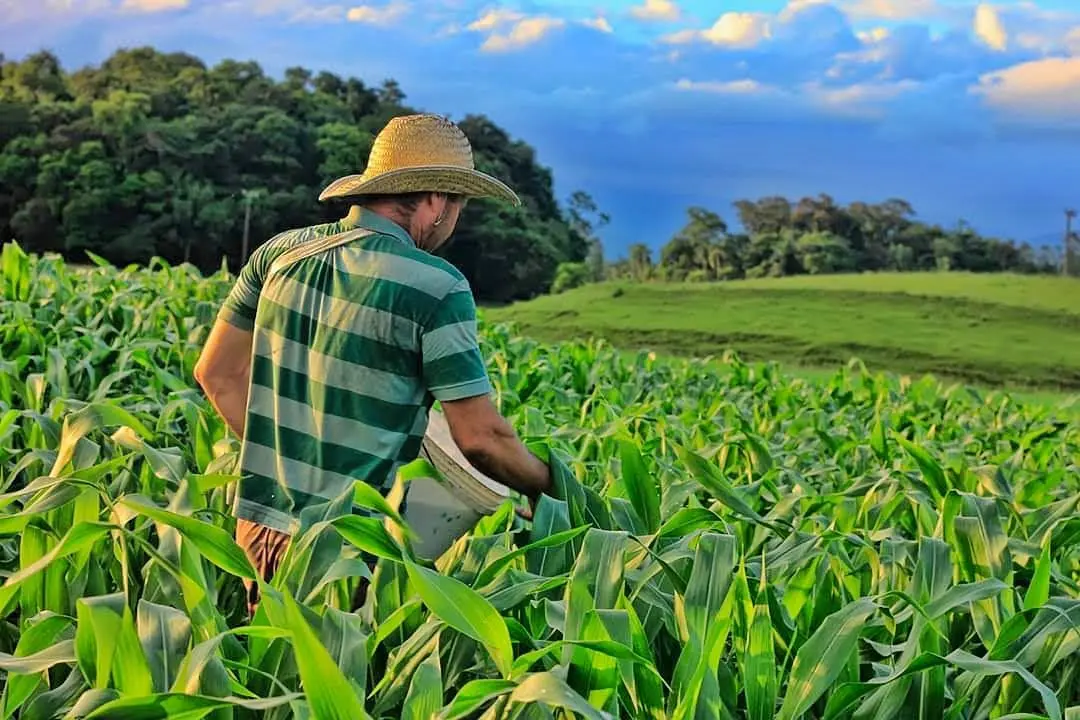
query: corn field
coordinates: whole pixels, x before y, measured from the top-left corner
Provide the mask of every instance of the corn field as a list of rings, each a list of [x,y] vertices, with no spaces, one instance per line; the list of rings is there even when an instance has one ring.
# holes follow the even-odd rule
[[[415,465],[405,468],[389,496],[357,490],[308,516],[253,618],[247,618],[242,580],[255,572],[233,539],[231,497],[238,446],[195,385],[191,371],[232,277],[223,272],[206,279],[185,267],[73,269],[56,258],[28,256],[12,243],[0,255],[0,672],[0,718],[140,718],[666,719],[1080,719],[1080,411],[1067,407],[1022,406],[1006,396],[843,369],[824,382],[787,378],[770,365],[658,360],[647,354],[619,354],[599,342],[545,346],[515,336],[508,327],[484,326],[482,340],[500,408],[554,472],[555,488],[527,523],[507,504],[433,563],[415,556],[399,507]],[[360,552],[378,557],[365,607],[349,612],[353,589],[369,573]],[[349,514],[354,503],[376,514]]]

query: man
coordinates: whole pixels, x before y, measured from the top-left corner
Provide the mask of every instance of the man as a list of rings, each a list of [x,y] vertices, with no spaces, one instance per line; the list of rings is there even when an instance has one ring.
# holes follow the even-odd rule
[[[461,130],[448,120],[432,115],[413,115],[392,119],[374,140],[366,171],[333,181],[318,198],[351,198],[355,204],[344,220],[280,233],[256,250],[241,272],[212,329],[193,374],[211,402],[242,443],[237,501],[237,540],[265,580],[271,579],[305,508],[339,496],[359,480],[386,491],[393,482],[398,467],[418,457],[432,400],[439,400],[455,442],[476,469],[534,500],[552,484],[548,467],[529,452],[489,398],[491,388],[476,336],[476,309],[468,283],[458,269],[432,253],[447,242],[469,197],[492,197],[520,204],[515,192],[496,179],[475,170],[471,146]],[[257,603],[257,585],[248,582],[249,610]]]

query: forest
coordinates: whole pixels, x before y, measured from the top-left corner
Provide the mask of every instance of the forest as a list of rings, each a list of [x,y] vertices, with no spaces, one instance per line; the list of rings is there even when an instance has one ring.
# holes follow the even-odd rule
[[[1076,256],[1077,237],[1073,233],[1064,261],[1058,247],[1035,247],[980,235],[961,220],[954,229],[915,220],[915,210],[904,200],[892,199],[879,203],[853,202],[843,207],[826,193],[793,201],[778,196],[736,201],[735,208],[742,232],[731,232],[725,220],[715,212],[696,206],[688,209],[686,225],[662,247],[655,258],[649,244],[640,242],[630,246],[628,257],[606,266],[601,273],[605,279],[617,279],[700,282],[810,274],[831,274],[857,272],[965,271],[970,272],[1061,273],[1063,264],[1071,275],[1080,271]],[[586,262],[561,265],[552,289],[557,292],[597,279],[597,270]]]
[[[357,78],[291,67],[280,81],[268,76],[258,63],[226,60],[211,67],[193,56],[144,48],[119,50],[99,65],[66,72],[55,55],[44,50],[17,62],[3,60],[0,78],[0,243],[13,239],[29,252],[58,254],[77,262],[91,252],[119,265],[142,264],[157,256],[171,263],[189,262],[208,273],[225,263],[235,272],[254,248],[282,230],[337,218],[348,208],[315,200],[322,187],[336,177],[362,171],[375,134],[394,116],[415,112],[393,79],[372,87]],[[481,115],[454,118],[472,142],[477,167],[508,182],[524,201],[520,209],[482,201],[468,204],[447,257],[467,274],[479,298],[497,301],[530,297],[548,290],[558,264],[586,259],[590,239],[580,230],[591,199],[579,192],[562,204],[554,197],[552,172],[536,162],[534,150]],[[244,248],[245,222],[250,208],[248,246]]]
[[[254,248],[281,230],[340,217],[347,208],[315,201],[319,190],[337,176],[362,171],[375,134],[391,117],[416,111],[392,78],[371,86],[361,79],[294,67],[275,80],[254,61],[225,60],[211,67],[196,57],[143,47],[119,50],[99,65],[67,71],[52,52],[42,51],[15,62],[0,56],[0,243],[13,239],[31,253],[57,253],[77,263],[92,253],[119,265],[143,264],[155,257],[212,272],[225,264],[235,272]],[[477,167],[510,183],[524,200],[521,209],[483,201],[469,204],[445,255],[468,276],[478,300],[499,304],[607,278],[706,281],[753,277],[886,270],[939,270],[1057,272],[1060,264],[1054,251],[981,236],[963,223],[951,229],[914,220],[915,210],[904,200],[840,205],[826,194],[794,201],[779,197],[737,201],[734,208],[742,230],[734,233],[720,214],[702,207],[690,207],[685,227],[665,243],[645,240],[630,246],[627,257],[607,262],[598,236],[609,219],[587,192],[575,191],[562,203],[555,195],[552,170],[539,163],[533,148],[481,114],[455,118],[473,144]]]

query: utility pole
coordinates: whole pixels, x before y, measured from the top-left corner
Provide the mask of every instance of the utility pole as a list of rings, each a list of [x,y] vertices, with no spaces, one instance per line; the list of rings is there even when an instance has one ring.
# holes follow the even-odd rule
[[[1072,221],[1076,216],[1078,212],[1074,209],[1065,209],[1065,215],[1066,223],[1063,247],[1062,274],[1068,276],[1071,272],[1071,263],[1073,239]]]
[[[245,215],[241,254],[241,261],[240,266],[243,267],[247,262],[249,251],[249,247],[250,224],[253,201],[257,199],[262,193],[257,189],[253,190],[245,189],[241,192],[245,203]]]

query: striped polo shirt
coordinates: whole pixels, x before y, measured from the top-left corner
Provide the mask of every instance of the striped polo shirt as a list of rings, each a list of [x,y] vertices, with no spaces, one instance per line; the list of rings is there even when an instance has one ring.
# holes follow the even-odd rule
[[[476,309],[467,279],[451,264],[418,248],[402,227],[365,209],[354,226],[342,221],[282,232],[258,248],[241,272],[219,315],[237,328],[253,330],[250,386],[235,512],[237,516],[293,535],[298,528],[301,510],[339,497],[360,480],[385,492],[392,485],[398,467],[417,458],[433,400],[451,401],[490,393],[491,387],[478,345]],[[303,244],[361,227],[371,234],[297,261],[268,277],[270,266],[283,252]]]

